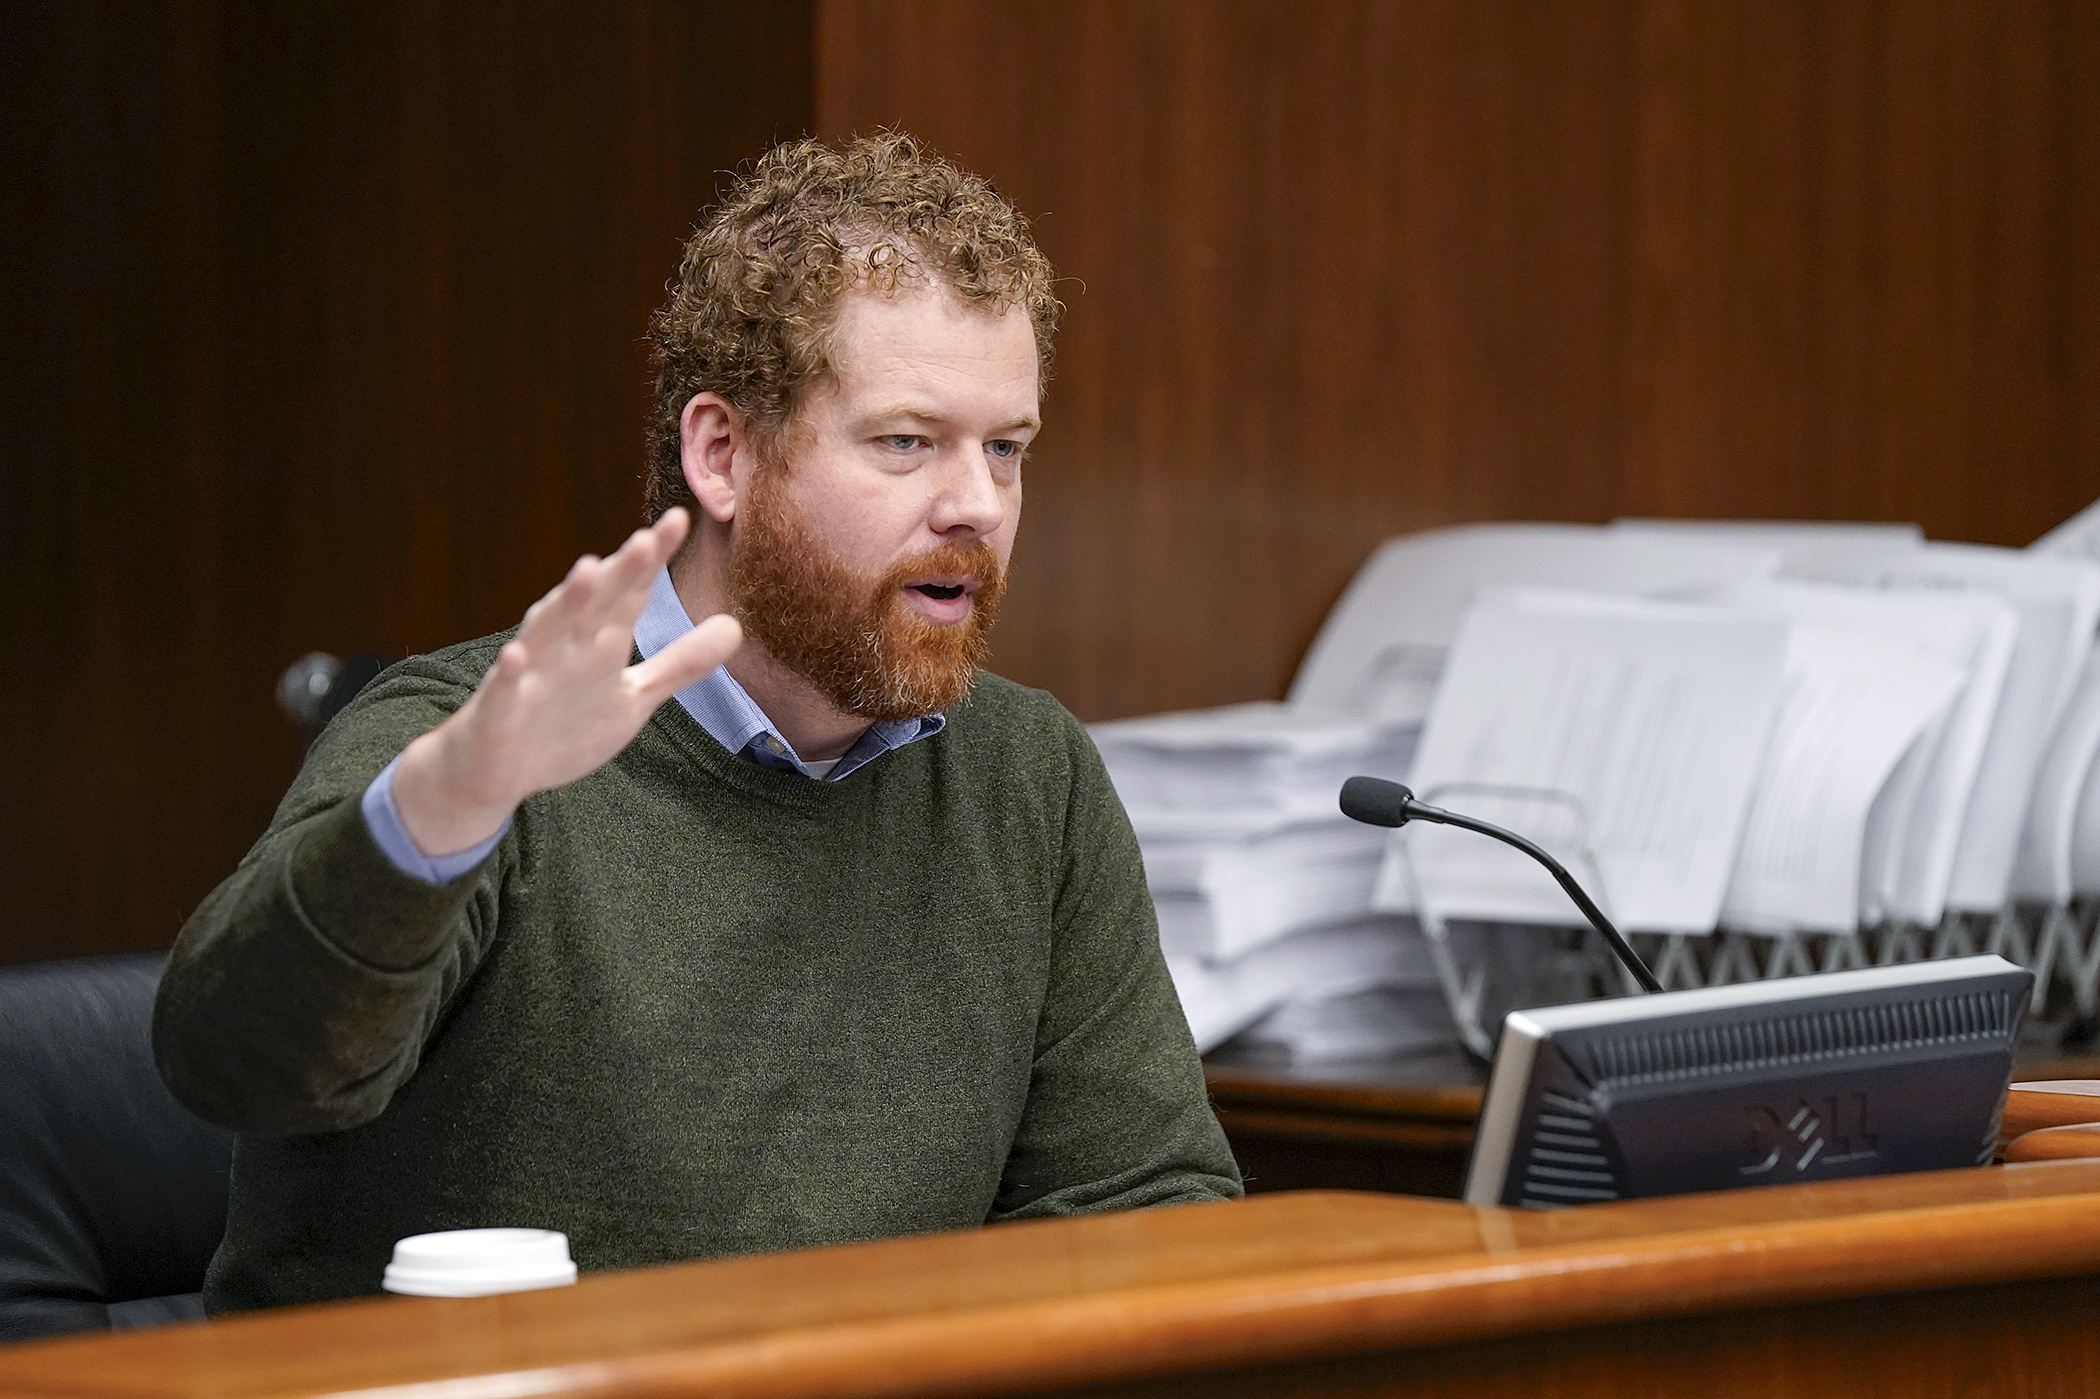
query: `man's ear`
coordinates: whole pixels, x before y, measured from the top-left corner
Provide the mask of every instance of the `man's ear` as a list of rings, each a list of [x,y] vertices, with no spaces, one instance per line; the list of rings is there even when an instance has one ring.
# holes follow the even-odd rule
[[[733,519],[741,492],[756,457],[744,416],[719,395],[706,391],[690,398],[681,413],[681,462],[685,483],[702,511],[717,522],[727,523]]]

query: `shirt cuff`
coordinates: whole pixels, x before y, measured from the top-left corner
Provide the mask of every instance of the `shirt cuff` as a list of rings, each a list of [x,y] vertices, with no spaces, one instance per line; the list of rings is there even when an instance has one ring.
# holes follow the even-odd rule
[[[404,826],[392,793],[392,777],[400,759],[397,755],[369,784],[361,800],[361,810],[371,837],[395,868],[404,874],[430,885],[445,885],[479,865],[508,831],[512,822],[507,816],[501,828],[487,839],[468,849],[435,858],[423,856]]]

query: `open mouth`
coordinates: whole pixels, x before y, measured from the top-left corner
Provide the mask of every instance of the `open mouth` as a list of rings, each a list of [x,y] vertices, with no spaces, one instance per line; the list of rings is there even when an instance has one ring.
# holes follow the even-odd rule
[[[949,601],[961,596],[965,591],[963,585],[925,584],[911,585],[912,589],[930,598],[941,601]]]

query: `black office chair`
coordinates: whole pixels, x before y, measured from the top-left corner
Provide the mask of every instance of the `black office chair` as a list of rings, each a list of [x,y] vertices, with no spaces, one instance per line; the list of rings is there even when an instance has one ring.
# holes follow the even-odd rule
[[[154,992],[166,960],[163,954],[126,954],[0,967],[0,1342],[81,1331],[154,1325],[204,1316],[199,1294],[206,1266],[225,1228],[232,1137],[188,1114],[161,1084],[150,1049],[150,1025]]]

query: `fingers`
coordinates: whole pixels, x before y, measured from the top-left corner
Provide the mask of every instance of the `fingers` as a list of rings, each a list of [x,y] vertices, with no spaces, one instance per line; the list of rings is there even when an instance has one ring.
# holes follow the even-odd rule
[[[537,659],[532,650],[521,638],[514,638],[503,646],[464,707],[474,709],[480,722],[501,724],[518,700],[521,687]]]
[[[723,663],[738,648],[743,638],[740,625],[726,613],[709,617],[649,659],[629,669],[629,681],[652,709],[670,696]]]
[[[529,607],[519,628],[518,637],[535,647],[544,647],[554,637],[575,632],[581,620],[603,562],[595,556],[587,554],[576,560],[560,583]]]
[[[682,508],[674,507],[651,526],[635,531],[612,556],[606,559],[594,583],[590,620],[597,625],[622,623],[629,628],[644,606],[657,574],[676,551],[688,532],[690,518]]]
[[[564,619],[583,637],[611,630],[628,634],[646,604],[656,576],[686,536],[690,520],[685,510],[674,507],[654,524],[636,531],[610,556],[585,571],[583,559],[564,585]]]
[[[634,532],[612,556],[603,559],[587,554],[578,559],[561,582],[528,610],[519,634],[530,641],[558,632],[584,639],[610,625],[628,633],[645,605],[656,575],[683,541],[689,529],[689,515],[675,506],[653,525]]]

